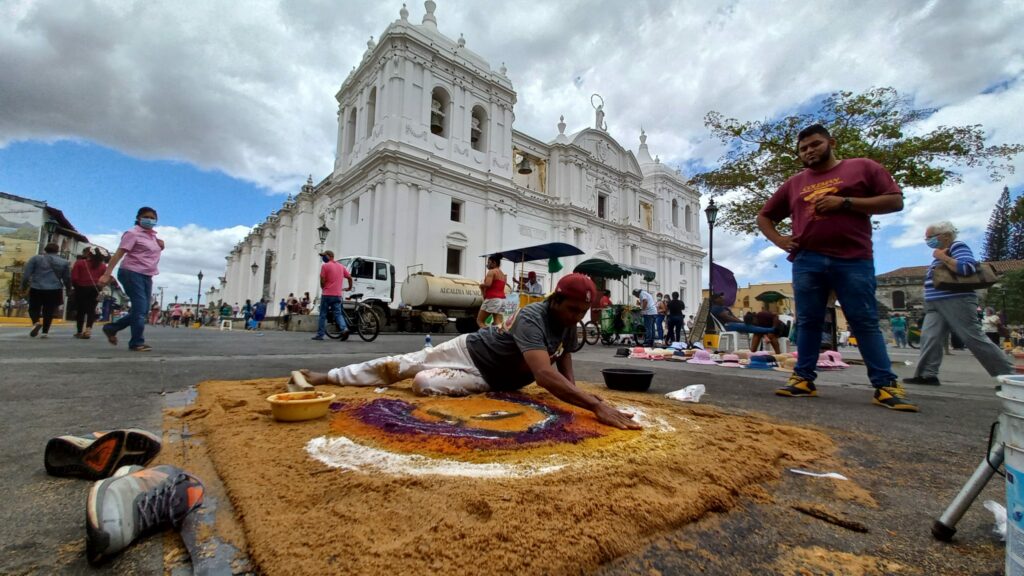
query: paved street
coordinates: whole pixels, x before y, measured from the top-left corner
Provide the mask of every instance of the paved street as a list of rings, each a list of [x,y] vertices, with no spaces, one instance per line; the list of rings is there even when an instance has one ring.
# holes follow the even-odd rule
[[[862,535],[795,513],[785,516],[763,502],[747,502],[732,511],[660,537],[650,547],[604,568],[606,573],[631,573],[656,569],[666,573],[728,574],[745,561],[751,566],[780,545],[817,545],[858,554],[882,555],[926,573],[1001,574],[1001,545],[991,536],[992,516],[977,503],[962,521],[956,545],[935,544],[928,533],[932,523],[983,456],[990,425],[1000,410],[992,382],[966,351],[946,358],[940,387],[907,387],[921,414],[898,414],[872,406],[863,367],[822,374],[819,384],[821,399],[783,399],[771,392],[786,374],[614,359],[614,348],[590,345],[576,356],[577,378],[600,382],[600,369],[618,364],[655,368],[657,372],[652,393],[664,393],[692,383],[705,383],[709,391],[702,401],[731,412],[757,412],[785,422],[815,426],[828,432],[840,447],[839,456],[858,472],[856,479],[881,505],[858,518],[871,529]],[[0,406],[0,470],[4,479],[0,493],[5,503],[0,514],[0,574],[160,573],[163,560],[161,539],[151,537],[99,571],[84,563],[84,509],[87,481],[49,478],[42,467],[43,447],[50,436],[121,427],[160,428],[164,395],[209,379],[238,379],[281,376],[298,367],[324,369],[385,354],[415,350],[422,346],[421,336],[384,335],[368,345],[354,337],[346,343],[309,341],[309,334],[149,328],[146,335],[153,353],[135,353],[108,345],[102,337],[83,342],[71,338],[71,327],[56,327],[48,340],[28,339],[25,329],[0,328],[0,384],[5,400]],[[788,475],[767,490],[783,497],[798,496],[814,483]],[[898,373],[911,375],[915,351],[893,351]],[[1002,479],[996,477],[981,498],[1002,501]],[[669,545],[683,540],[695,545]]]

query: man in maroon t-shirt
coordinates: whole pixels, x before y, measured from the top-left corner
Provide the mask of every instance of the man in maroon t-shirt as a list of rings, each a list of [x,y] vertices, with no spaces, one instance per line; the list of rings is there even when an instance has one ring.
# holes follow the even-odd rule
[[[342,332],[343,339],[348,335],[349,331],[342,309],[342,284],[344,279],[348,280],[347,289],[351,291],[353,284],[351,275],[345,266],[334,260],[334,253],[328,249],[320,254],[323,262],[320,277],[320,284],[322,290],[317,334],[311,339],[322,341],[326,335],[326,325],[328,314],[333,314],[336,322]]]
[[[857,341],[875,392],[873,403],[898,411],[917,412],[917,407],[908,401],[897,377],[893,372],[879,325],[875,293],[876,285],[873,261],[871,215],[897,212],[903,209],[902,193],[890,174],[879,163],[863,158],[837,160],[833,150],[836,143],[824,126],[816,124],[800,131],[797,141],[797,152],[806,169],[788,179],[772,196],[757,215],[757,226],[769,240],[788,253],[793,265],[793,287],[797,310],[797,364],[787,384],[775,393],[789,397],[817,396],[814,383],[823,321],[830,292],[835,292]],[[792,219],[792,235],[781,235],[775,225],[788,217]]]

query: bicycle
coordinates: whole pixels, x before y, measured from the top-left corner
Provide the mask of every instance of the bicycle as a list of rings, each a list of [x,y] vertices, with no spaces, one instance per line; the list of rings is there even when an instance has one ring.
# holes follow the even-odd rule
[[[345,308],[343,302],[341,311],[345,316],[346,322],[350,328],[354,327],[361,339],[370,343],[378,337],[380,329],[380,323],[377,315],[372,306],[361,302],[362,293],[349,295],[348,300],[355,302],[355,306],[350,310]],[[332,339],[339,339],[343,341],[348,340],[348,334],[343,333],[332,314],[328,314],[326,329],[327,336]]]
[[[921,339],[921,331],[920,327],[909,327],[907,331],[907,344],[913,349],[918,349],[920,345]]]
[[[582,322],[577,323],[576,336],[576,342],[574,347],[571,351],[575,353],[579,351],[585,344],[596,345],[600,340],[602,335],[599,326],[592,321]]]

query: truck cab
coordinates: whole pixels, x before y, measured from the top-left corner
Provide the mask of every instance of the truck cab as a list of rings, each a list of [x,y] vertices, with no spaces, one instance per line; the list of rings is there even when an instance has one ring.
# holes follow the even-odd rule
[[[337,260],[350,271],[353,282],[352,294],[363,294],[361,301],[373,306],[381,317],[385,324],[390,316],[390,304],[394,301],[395,279],[395,267],[386,259],[367,256],[356,255],[343,257]]]

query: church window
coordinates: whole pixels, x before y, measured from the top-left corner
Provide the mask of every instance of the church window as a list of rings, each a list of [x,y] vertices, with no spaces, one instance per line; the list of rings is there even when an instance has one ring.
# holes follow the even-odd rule
[[[350,111],[345,130],[346,134],[346,140],[345,153],[350,154],[354,148],[356,132],[357,111],[354,105]]]
[[[461,271],[462,249],[460,248],[448,246],[447,251],[447,256],[446,273],[457,275],[461,275]]]
[[[431,94],[430,125],[431,133],[446,138],[449,136],[449,125],[450,120],[448,116],[450,107],[450,98],[446,90],[440,87],[435,87]]]
[[[603,219],[607,219],[607,196],[603,194],[598,196],[597,214],[599,218]]]
[[[692,226],[693,214],[691,205],[687,205],[685,209],[685,214],[684,218],[686,231],[688,232],[692,232]]]
[[[462,222],[462,212],[464,203],[461,200],[453,199],[452,198],[451,203],[450,220],[454,222]]]
[[[897,310],[901,310],[906,308],[906,296],[904,291],[900,290],[892,291],[892,308]]]
[[[678,202],[676,199],[672,199],[671,210],[672,225],[675,227],[679,227],[679,220],[678,216],[679,216]]]
[[[473,106],[471,117],[470,138],[472,149],[483,152],[487,150],[487,132],[488,124],[486,112],[482,106]]]
[[[374,86],[370,91],[367,103],[366,136],[368,138],[372,136],[372,131],[375,125],[375,114],[376,110],[377,90]]]

